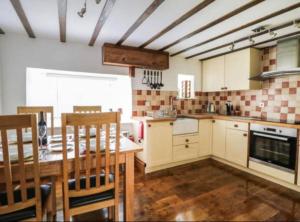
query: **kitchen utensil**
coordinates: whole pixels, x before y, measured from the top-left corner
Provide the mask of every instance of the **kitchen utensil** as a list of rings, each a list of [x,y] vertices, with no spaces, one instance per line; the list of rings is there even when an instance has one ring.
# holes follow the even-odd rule
[[[150,88],[153,89],[153,77],[152,79],[153,75],[153,73],[154,72],[150,71],[150,77],[151,75],[150,80]]]
[[[160,86],[159,74],[159,71],[157,71],[157,89],[158,89],[162,88]]]
[[[149,70],[147,70],[147,84],[148,88],[150,85],[149,72]]]
[[[154,71],[154,79],[153,88],[156,89],[157,87],[157,82],[156,71]]]
[[[164,85],[162,82],[162,70],[160,73],[160,87],[163,87]]]
[[[142,80],[142,84],[147,84],[146,74],[146,70],[144,70],[144,75]]]

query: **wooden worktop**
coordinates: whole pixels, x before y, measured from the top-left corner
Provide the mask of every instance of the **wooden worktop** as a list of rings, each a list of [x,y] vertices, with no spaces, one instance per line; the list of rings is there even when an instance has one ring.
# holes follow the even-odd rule
[[[230,116],[215,114],[204,113],[202,114],[188,114],[178,116],[180,117],[186,117],[193,118],[201,120],[202,119],[219,119],[223,120],[240,122],[251,123],[261,124],[265,125],[274,126],[284,127],[300,129],[300,125],[298,124],[287,123],[281,122],[274,122],[266,120],[260,120],[255,118],[236,116]],[[138,121],[153,122],[157,122],[174,121],[177,119],[168,117],[164,118],[140,117],[134,117],[131,119]]]

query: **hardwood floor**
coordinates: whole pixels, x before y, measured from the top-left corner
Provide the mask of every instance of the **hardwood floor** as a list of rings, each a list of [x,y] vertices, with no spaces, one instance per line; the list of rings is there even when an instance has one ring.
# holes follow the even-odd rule
[[[241,171],[213,160],[205,160],[195,163],[149,174],[145,176],[137,172],[135,182],[135,221],[173,221],[214,220],[222,221],[226,220],[243,221],[287,221],[296,220],[300,221],[300,193],[296,192]],[[87,214],[77,218],[78,221],[98,221],[105,216],[106,211]]]

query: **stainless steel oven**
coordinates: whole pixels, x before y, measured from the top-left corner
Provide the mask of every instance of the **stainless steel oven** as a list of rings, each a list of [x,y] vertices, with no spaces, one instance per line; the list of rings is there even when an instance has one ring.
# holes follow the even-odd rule
[[[297,146],[297,129],[280,127],[266,126],[258,124],[250,124],[250,160],[263,163],[273,167],[293,172],[295,169],[296,156]]]

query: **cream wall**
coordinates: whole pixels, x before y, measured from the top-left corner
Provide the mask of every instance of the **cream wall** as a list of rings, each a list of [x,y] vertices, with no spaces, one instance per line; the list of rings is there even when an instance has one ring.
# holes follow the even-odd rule
[[[100,47],[90,47],[86,44],[72,43],[61,43],[57,40],[37,38],[31,39],[25,36],[14,34],[6,34],[0,36],[0,79],[2,69],[2,77],[0,87],[0,109],[2,105],[2,113],[7,114],[15,113],[17,105],[25,105],[26,101],[26,67],[74,71],[113,74],[121,74],[128,75],[128,69],[114,66],[102,66],[102,51]],[[163,82],[166,86],[161,90],[177,90],[177,73],[191,74],[195,75],[196,90],[200,90],[200,62],[196,60],[186,60],[179,56],[170,58],[170,69],[163,72]],[[132,79],[132,83],[133,89],[146,89],[145,85],[140,84],[143,76],[141,69],[136,69],[136,77]]]

